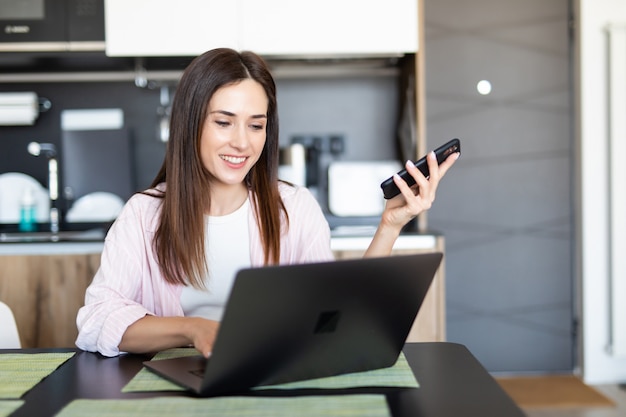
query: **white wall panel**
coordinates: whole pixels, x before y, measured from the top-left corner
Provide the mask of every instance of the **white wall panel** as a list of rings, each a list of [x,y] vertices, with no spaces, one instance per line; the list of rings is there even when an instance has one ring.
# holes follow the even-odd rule
[[[611,325],[611,351],[614,356],[626,358],[626,165],[623,160],[626,153],[626,25],[610,26],[607,31],[609,46],[608,64],[609,68],[609,180],[610,222],[609,233],[610,255]]]

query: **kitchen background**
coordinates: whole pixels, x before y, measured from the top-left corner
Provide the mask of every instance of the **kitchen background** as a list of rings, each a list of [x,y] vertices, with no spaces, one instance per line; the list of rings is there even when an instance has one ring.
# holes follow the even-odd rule
[[[482,1],[480,8],[464,6],[460,0],[425,1],[427,126],[430,149],[454,137],[461,137],[464,154],[460,164],[445,179],[435,206],[428,216],[431,229],[447,236],[447,339],[466,344],[491,371],[571,370],[574,365],[571,259],[570,255],[568,150],[570,145],[568,1],[534,2],[521,18],[515,1]],[[175,89],[175,77],[152,76],[144,80],[135,67],[158,74],[180,73],[190,58],[145,59],[107,58],[98,53],[68,54],[0,54],[0,68],[7,73],[45,72],[50,75],[34,82],[1,84],[2,92],[32,91],[51,104],[50,109],[41,113],[33,126],[0,126],[2,145],[0,172],[24,172],[45,186],[49,170],[44,160],[26,152],[31,140],[57,145],[62,189],[80,177],[83,192],[61,193],[60,204],[63,219],[74,200],[89,191],[102,191],[103,178],[124,201],[133,192],[147,187],[160,167],[165,149],[160,125]],[[403,143],[416,139],[402,134],[416,121],[404,116],[413,57],[401,58],[271,61],[277,83],[281,125],[280,138],[282,148],[301,140],[308,148],[309,161],[315,154],[325,162],[307,185],[314,189],[333,226],[351,224],[351,217],[333,217],[326,199],[329,161],[399,161]],[[62,125],[63,112],[88,109],[121,109],[124,122],[112,130],[65,131]],[[95,77],[82,81],[54,80],[54,72],[73,72],[84,74],[128,74],[112,81]],[[472,87],[483,78],[493,82],[493,94],[482,97]],[[379,183],[392,172],[391,168],[369,183],[380,199]],[[376,225],[376,217],[356,218],[361,223]],[[538,172],[543,181],[533,181],[525,172]],[[532,201],[552,202],[546,205],[528,204]],[[87,140],[94,144],[92,149],[83,145]],[[81,173],[66,178],[67,171]],[[503,189],[500,178],[509,178]],[[331,139],[340,144],[330,148]],[[362,173],[354,177],[364,182]]]
[[[162,139],[161,122],[175,91],[175,81],[153,79],[143,87],[138,87],[132,78],[123,81],[49,82],[44,75],[37,83],[1,83],[2,92],[34,91],[41,99],[49,101],[50,109],[41,113],[33,126],[1,126],[2,150],[0,157],[0,172],[23,172],[37,179],[43,186],[47,186],[48,166],[43,158],[35,158],[27,152],[28,144],[33,141],[53,144],[57,147],[62,190],[78,181],[76,177],[66,178],[64,174],[88,167],[82,174],[80,193],[60,193],[61,212],[66,213],[76,199],[91,191],[110,191],[127,200],[132,192],[143,189],[149,185],[162,163],[166,144]],[[326,210],[329,204],[325,200],[328,180],[325,176],[327,165],[334,161],[396,161],[399,155],[398,130],[401,89],[401,64],[397,59],[387,60],[376,59],[364,62],[357,66],[350,62],[347,72],[344,63],[335,64],[344,70],[319,75],[310,63],[298,71],[290,62],[288,75],[280,76],[280,63],[275,62],[281,128],[280,133],[281,148],[285,148],[295,141],[306,145],[310,159],[314,151],[320,152],[320,175],[307,183],[311,188],[325,187],[317,193]],[[61,124],[64,112],[86,109],[97,110],[117,109],[123,113],[123,126],[109,131],[99,128],[77,131],[65,130]],[[21,69],[22,61],[15,62],[15,57],[0,55],[0,65],[4,71],[15,72]],[[108,64],[103,58],[94,56],[88,67],[99,69]],[[373,180],[374,189],[393,172],[386,170]],[[175,69],[186,64],[187,60],[173,59],[164,64]],[[51,61],[56,70],[66,70],[65,64]],[[102,178],[117,176],[104,181],[113,188],[103,189]],[[114,70],[124,69],[126,62],[122,60]],[[331,149],[330,140],[336,140],[338,145]],[[335,224],[334,216],[327,210],[330,220]],[[336,65],[331,62],[323,66],[327,69]],[[65,58],[72,64],[76,57]],[[90,140],[92,148],[84,146]],[[80,155],[79,160],[69,155]]]
[[[480,0],[469,3],[458,0],[424,0],[427,119],[427,145],[429,149],[454,136],[462,139],[464,157],[444,181],[435,206],[428,215],[429,228],[446,236],[447,339],[465,344],[491,372],[570,371],[581,363],[576,275],[576,209],[578,205],[579,145],[574,138],[572,62],[574,49],[572,9],[585,1],[554,0],[529,2]],[[401,133],[415,120],[403,120],[407,71],[402,60],[384,59],[335,71],[301,68],[294,72],[276,68],[281,116],[281,145],[288,146],[294,137],[313,143],[315,138],[340,138],[339,151],[329,159],[384,161],[398,158],[406,138]],[[124,128],[119,134],[127,135],[132,168],[129,176],[132,190],[148,185],[161,163],[165,145],[159,138],[159,125],[163,112],[163,86],[136,87],[133,77],[115,81],[36,81],[0,83],[0,91],[35,91],[52,102],[51,110],[41,114],[34,127],[0,127],[0,172],[25,171],[45,185],[47,173],[46,163],[27,154],[26,145],[33,140],[60,144],[62,140],[60,111],[89,108],[120,108],[124,114]],[[78,69],[93,62],[89,54],[72,53],[74,61],[44,53],[38,56],[4,53],[0,55],[0,72],[29,74],[28,67]],[[98,63],[92,70],[134,73],[136,61],[115,58]],[[179,72],[186,62],[177,60],[156,61],[155,66]],[[490,80],[492,93],[481,97],[475,90],[478,80]],[[616,2],[603,0],[604,11]],[[332,59],[319,67],[337,66]]]

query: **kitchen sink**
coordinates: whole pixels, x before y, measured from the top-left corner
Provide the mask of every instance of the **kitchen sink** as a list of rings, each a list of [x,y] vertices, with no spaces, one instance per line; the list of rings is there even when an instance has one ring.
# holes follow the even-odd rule
[[[43,242],[59,242],[64,241],[68,242],[77,241],[103,241],[105,236],[105,230],[101,228],[97,228],[83,231],[61,231],[56,233],[50,232],[0,232],[0,243],[20,243]]]

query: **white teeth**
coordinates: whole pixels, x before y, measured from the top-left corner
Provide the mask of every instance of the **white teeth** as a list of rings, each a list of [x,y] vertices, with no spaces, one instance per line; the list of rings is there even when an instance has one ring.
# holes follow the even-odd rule
[[[244,162],[246,158],[244,157],[235,157],[223,155],[219,156],[224,160],[231,163],[238,164]]]

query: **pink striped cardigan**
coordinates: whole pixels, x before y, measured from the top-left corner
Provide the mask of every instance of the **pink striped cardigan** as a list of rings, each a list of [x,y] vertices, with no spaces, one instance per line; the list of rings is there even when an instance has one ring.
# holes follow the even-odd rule
[[[99,268],[85,294],[85,305],[78,311],[77,322],[79,334],[75,344],[81,349],[100,353],[106,356],[115,356],[120,354],[118,346],[125,331],[133,323],[146,315],[167,316],[183,316],[183,311],[180,302],[182,286],[168,284],[162,276],[152,248],[152,242],[160,213],[161,199],[139,194],[131,197],[107,234]],[[330,232],[328,224],[317,201],[305,187],[295,187],[281,183],[279,189],[290,219],[288,232],[282,237],[280,263],[289,264],[333,260],[333,255],[330,248]],[[260,267],[263,262],[263,253],[256,219],[251,209],[249,218],[251,265]]]

